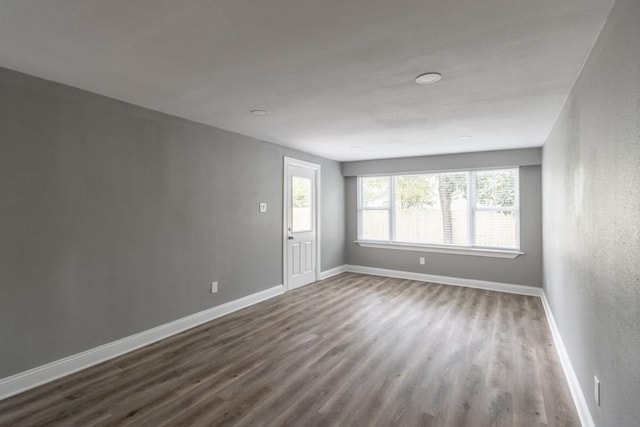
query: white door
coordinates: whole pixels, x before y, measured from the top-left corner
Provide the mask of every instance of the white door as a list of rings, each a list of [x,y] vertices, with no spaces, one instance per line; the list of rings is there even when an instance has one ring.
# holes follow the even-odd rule
[[[285,244],[286,252],[284,261],[285,265],[286,287],[290,290],[315,282],[318,259],[317,231],[318,217],[317,201],[318,197],[318,188],[317,184],[320,166],[289,158],[285,158],[285,213]]]

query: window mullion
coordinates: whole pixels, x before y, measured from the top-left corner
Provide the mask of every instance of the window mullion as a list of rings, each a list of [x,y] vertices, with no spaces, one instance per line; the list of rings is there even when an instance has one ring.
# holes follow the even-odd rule
[[[476,226],[475,222],[477,201],[476,200],[476,191],[477,187],[476,178],[476,171],[469,171],[469,203],[468,216],[469,238],[469,244],[471,247],[475,246],[476,240]]]
[[[391,242],[395,241],[395,182],[396,176],[390,176],[390,187],[389,198],[390,196],[389,205],[389,241]]]
[[[357,239],[362,241],[362,202],[361,189],[363,181],[361,177],[357,177],[356,191],[357,203]]]
[[[521,247],[520,237],[521,239],[520,230],[520,173],[520,168],[518,167],[515,172],[514,181],[514,188],[515,194],[514,207],[516,226],[515,224],[516,230],[515,229],[516,236],[516,247],[519,248]]]

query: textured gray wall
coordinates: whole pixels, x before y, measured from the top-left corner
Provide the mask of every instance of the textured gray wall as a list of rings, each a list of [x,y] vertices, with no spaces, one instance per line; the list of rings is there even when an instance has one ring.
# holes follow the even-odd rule
[[[96,346],[282,283],[282,185],[283,155],[289,155],[322,164],[322,270],[345,264],[344,183],[339,164],[224,131],[0,68],[0,378]],[[210,295],[210,281],[219,280],[219,294]],[[258,214],[258,202],[268,202],[269,213]]]
[[[521,249],[525,254],[513,259],[508,259],[460,255],[372,248],[364,248],[355,243],[357,239],[357,177],[346,177],[347,247],[347,264],[391,269],[430,274],[540,287],[542,283],[542,241],[541,204],[541,166],[522,166],[520,170],[521,226]],[[366,173],[374,173],[378,166],[385,172],[393,172],[379,159],[374,167],[361,166]],[[504,166],[503,158],[497,156],[492,166]],[[411,170],[416,171],[429,170],[414,163]],[[426,265],[420,265],[418,261],[421,256],[426,257]],[[517,164],[517,158],[509,158],[509,165]],[[471,161],[465,167],[472,167]],[[483,166],[490,166],[490,161]]]
[[[593,49],[556,125],[544,147],[543,187],[544,199],[544,245],[545,289],[559,329],[597,426],[626,427],[640,424],[640,241],[640,2],[636,0],[618,0]],[[601,407],[595,405],[593,389],[593,375],[601,380]]]

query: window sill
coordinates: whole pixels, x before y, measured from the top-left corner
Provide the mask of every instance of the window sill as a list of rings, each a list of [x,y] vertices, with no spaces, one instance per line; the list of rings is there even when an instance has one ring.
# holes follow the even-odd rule
[[[523,252],[516,250],[504,250],[496,249],[474,248],[449,246],[431,245],[414,245],[406,243],[391,243],[383,242],[361,241],[355,241],[359,246],[367,248],[374,248],[412,251],[464,255],[488,257],[514,259],[523,254]]]

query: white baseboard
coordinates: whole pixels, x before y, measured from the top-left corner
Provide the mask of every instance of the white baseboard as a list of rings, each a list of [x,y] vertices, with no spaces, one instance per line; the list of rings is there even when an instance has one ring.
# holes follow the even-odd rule
[[[320,272],[318,281],[319,280],[323,280],[334,276],[347,271],[347,265],[342,265],[331,269]]]
[[[542,288],[521,285],[487,281],[452,277],[387,269],[354,265],[346,265],[346,271],[358,273],[375,275],[428,282],[451,285],[468,287],[496,291],[541,297],[542,293]]]
[[[558,355],[569,386],[570,391],[576,407],[581,423],[583,427],[594,427],[595,425],[585,397],[570,359],[556,323],[545,293],[543,292],[541,298],[547,319]]]
[[[225,315],[284,293],[284,285],[279,285],[217,306],[130,336],[82,352],[5,378],[0,379],[0,400],[81,370],[150,344]]]

